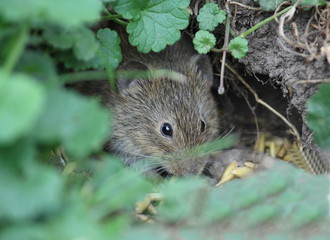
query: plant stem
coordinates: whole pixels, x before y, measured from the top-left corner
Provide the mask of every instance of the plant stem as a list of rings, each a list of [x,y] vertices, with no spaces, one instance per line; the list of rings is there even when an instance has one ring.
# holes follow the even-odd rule
[[[231,15],[230,8],[227,2],[225,2],[225,6],[227,15],[225,29],[225,35],[224,44],[222,48],[221,48],[223,52],[222,59],[220,77],[220,82],[218,90],[218,94],[222,95],[225,91],[224,86],[224,76],[225,64],[227,49],[229,38],[230,27]]]
[[[106,21],[111,20],[125,26],[129,24],[128,23],[118,18],[112,17],[117,15],[115,15],[111,16],[106,16],[101,18],[101,21]]]
[[[128,23],[118,18],[120,18],[123,16],[120,14],[111,14],[107,8],[104,8],[104,12],[107,16],[102,17],[101,20],[102,21],[106,21],[111,20],[125,26],[129,25],[128,24]]]
[[[129,25],[128,24],[128,23],[120,19],[116,18],[114,19],[113,20],[113,21],[125,26]]]
[[[148,79],[158,77],[163,77],[170,78],[176,81],[182,81],[182,75],[181,73],[169,71],[168,69],[161,69],[148,71],[144,70],[132,70],[112,71],[110,68],[109,70],[93,71],[95,70],[88,71],[76,72],[64,74],[59,76],[60,83],[72,83],[87,80],[93,81],[94,80],[109,80],[114,79],[112,80],[123,78],[127,79],[146,78]]]
[[[29,35],[29,31],[27,25],[25,24],[24,23],[21,27],[17,37],[14,41],[13,39],[14,42],[5,61],[3,69],[8,73],[11,73],[13,70],[23,51],[28,40]]]
[[[245,38],[247,36],[259,28],[278,17],[283,14],[289,11],[293,6],[290,6],[286,8],[274,15],[273,15],[270,17],[260,22],[251,28],[239,35],[239,37]]]
[[[110,85],[112,89],[116,89],[116,78],[115,74],[114,69],[113,69],[109,67],[109,68],[106,69],[108,77],[108,80]]]
[[[217,48],[212,48],[211,51],[214,52],[218,53],[222,53],[224,50],[223,48],[219,49]]]
[[[106,71],[84,71],[82,72],[77,72],[64,74],[59,76],[60,81],[63,83],[72,83],[81,81],[86,80],[104,80],[108,78],[108,75]]]
[[[123,16],[121,14],[117,14],[111,15],[110,13],[110,15],[102,17],[101,20],[102,21],[113,20],[117,18],[121,18]]]

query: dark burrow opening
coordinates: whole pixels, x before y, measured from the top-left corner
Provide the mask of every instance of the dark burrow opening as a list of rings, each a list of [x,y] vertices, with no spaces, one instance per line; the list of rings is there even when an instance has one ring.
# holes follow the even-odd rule
[[[228,128],[232,128],[234,133],[240,134],[241,144],[249,146],[256,140],[257,132],[262,133],[269,132],[272,136],[283,137],[287,138],[292,141],[295,140],[292,134],[290,134],[290,127],[279,117],[260,103],[256,102],[254,95],[233,75],[227,70],[225,80],[226,93],[223,95],[215,95],[225,119],[228,124]],[[238,69],[237,72],[244,80],[255,92],[262,101],[266,103],[290,122],[299,130],[302,129],[302,120],[301,115],[290,103],[288,95],[284,96],[280,85],[271,84],[268,76],[264,75],[251,76],[244,73],[244,69]],[[216,82],[220,78],[215,75]]]

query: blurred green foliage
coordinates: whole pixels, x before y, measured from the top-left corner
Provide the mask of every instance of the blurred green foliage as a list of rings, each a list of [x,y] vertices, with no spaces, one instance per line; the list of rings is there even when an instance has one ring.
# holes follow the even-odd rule
[[[175,236],[180,239],[252,239],[265,239],[265,231],[268,239],[305,239],[327,239],[329,219],[327,194],[329,189],[327,176],[313,176],[282,163],[273,172],[265,172],[243,181],[233,181],[216,190],[206,185],[205,180],[197,177],[170,180],[156,185],[132,170],[123,167],[119,160],[111,156],[101,156],[102,161],[90,159],[90,155],[100,150],[110,131],[111,114],[99,105],[98,99],[86,98],[64,88],[63,76],[81,76],[75,71],[85,69],[100,70],[109,75],[118,65],[121,60],[118,34],[107,27],[96,32],[90,28],[101,19],[103,9],[106,16],[110,13],[104,10],[104,4],[111,4],[115,11],[126,19],[131,36],[130,41],[144,52],[152,50],[158,51],[180,38],[179,31],[187,26],[189,14],[185,9],[189,2],[169,0],[163,1],[119,0],[115,1],[87,0],[83,1],[71,0],[46,1],[0,0],[0,111],[0,240],[115,239],[171,239]],[[139,223],[134,216],[134,203],[153,191],[162,191],[165,197],[159,208],[159,215],[155,216],[156,224]],[[73,173],[69,168],[69,164],[62,173],[50,163],[51,151],[60,146],[64,148],[70,159],[76,159]],[[138,36],[137,30],[145,31],[143,39]],[[166,32],[160,23],[166,24]],[[215,146],[208,146],[205,151]],[[165,41],[155,41],[160,38]]]
[[[325,83],[321,85],[320,84],[318,92],[309,99],[307,103],[308,109],[308,116],[307,114],[308,125],[314,132],[314,138],[317,143],[325,150],[330,151],[330,108],[329,110],[330,102],[330,83]]]

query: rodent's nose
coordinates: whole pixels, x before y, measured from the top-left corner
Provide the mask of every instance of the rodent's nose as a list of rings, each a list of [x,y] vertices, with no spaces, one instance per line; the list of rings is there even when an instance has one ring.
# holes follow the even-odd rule
[[[167,171],[175,176],[181,176],[198,175],[202,174],[203,171],[206,163],[200,159],[187,159],[189,160],[175,161],[177,162],[171,164],[170,166],[166,167]]]

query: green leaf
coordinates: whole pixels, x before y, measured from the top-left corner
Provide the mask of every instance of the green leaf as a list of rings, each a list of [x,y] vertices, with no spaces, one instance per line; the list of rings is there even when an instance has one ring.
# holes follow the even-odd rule
[[[92,59],[95,55],[99,47],[97,40],[96,42],[95,34],[89,29],[85,27],[75,28],[77,29],[65,30],[56,28],[52,28],[46,29],[43,35],[46,41],[53,46],[60,49],[64,50],[68,49],[73,48],[73,52],[78,60],[87,61]]]
[[[107,28],[99,30],[96,37],[91,30],[84,28],[80,28],[73,31],[61,30],[56,29],[47,29],[44,34],[44,38],[53,46],[60,49],[65,50],[73,48],[74,52],[74,56],[70,51],[57,52],[56,56],[59,60],[64,62],[65,66],[69,69],[72,68],[76,70],[89,69],[87,68],[103,69],[106,67],[109,69],[114,69],[118,66],[122,59],[120,45],[120,39],[117,33]]]
[[[207,53],[215,46],[216,40],[215,36],[211,33],[207,31],[201,30],[199,30],[195,35],[193,41],[195,49],[201,54],[205,54]]]
[[[65,67],[70,70],[73,69],[77,71],[92,68],[101,70],[104,69],[104,65],[102,59],[98,56],[98,52],[95,57],[88,61],[85,61],[79,60],[75,57],[71,51],[62,51],[55,54],[55,59],[56,57],[57,61],[63,62]]]
[[[330,103],[330,83],[326,83],[319,86],[319,91],[313,96],[308,100],[307,105],[308,108],[307,121],[308,126],[314,131],[314,140],[318,143],[320,147],[330,152],[330,107],[329,109]]]
[[[248,233],[238,233],[235,231],[231,232],[227,232],[224,234],[223,235],[225,240],[237,240],[248,239],[247,234]],[[259,240],[261,239],[256,239],[256,238],[253,240]]]
[[[126,230],[123,235],[123,239],[128,240],[154,240],[157,235],[156,239],[159,240],[167,240],[172,239],[170,230],[169,232],[164,228],[157,226],[149,227],[151,226],[138,226],[140,227],[131,228]]]
[[[28,240],[39,240],[50,239],[46,234],[46,229],[41,226],[38,224],[28,222],[28,223],[23,224],[21,223],[11,224],[11,226],[4,228],[0,234],[0,239],[5,240],[19,240],[23,239]]]
[[[102,3],[101,1],[89,0],[80,1],[76,0],[57,0],[55,5],[52,1],[47,4],[46,3],[47,11],[50,15],[51,22],[59,24],[59,25],[71,27],[81,25],[85,23],[90,23],[97,22],[100,18],[100,13],[103,7]]]
[[[164,184],[161,191],[164,195],[164,200],[160,207],[159,211],[160,215],[166,219],[166,220],[176,222],[174,221],[189,220],[187,219],[194,220],[191,218],[197,217],[202,214],[202,206],[199,205],[205,198],[208,193],[206,184],[205,179],[200,178],[196,177],[190,177],[178,179],[174,179],[171,181]]]
[[[73,51],[76,57],[80,60],[87,61],[93,58],[95,55],[98,48],[99,47],[95,38],[95,34],[90,30],[86,28],[82,28],[79,32],[76,33],[75,39],[76,41],[74,45]]]
[[[75,37],[74,36],[70,30],[65,30],[61,28],[55,27],[57,28],[51,27],[49,27],[45,29],[42,36],[49,44],[56,48],[64,50],[72,48],[73,45],[75,41]]]
[[[266,11],[270,11],[274,10],[284,2],[286,1],[284,0],[254,0],[254,1],[259,3],[261,9]]]
[[[80,198],[76,198],[75,201],[70,201],[63,209],[59,215],[53,217],[52,220],[44,227],[48,227],[47,231],[48,239],[97,239],[104,240],[108,238],[105,236],[106,231],[101,231],[102,224],[96,220],[93,216],[87,209],[86,203]]]
[[[114,9],[115,9],[116,12],[122,14],[123,18],[130,20],[134,17],[135,18],[137,18],[139,15],[140,11],[146,8],[147,8],[149,0],[119,0],[115,5]]]
[[[274,206],[268,205],[260,205],[258,206],[257,206],[253,209],[247,214],[247,221],[251,226],[258,225],[267,221],[268,221],[276,216],[276,209]]]
[[[125,168],[120,160],[112,157],[113,158],[107,157],[104,162],[99,164],[94,168],[94,172],[97,173],[95,177],[92,181],[92,185],[95,191],[92,202],[93,204],[93,211],[96,216],[102,217],[112,212],[124,209],[132,210],[136,201],[143,200],[146,194],[150,193],[152,186],[150,182],[146,181],[142,175],[130,169]]]
[[[248,42],[245,38],[237,37],[236,37],[229,42],[228,47],[228,51],[230,51],[233,57],[237,59],[239,59],[245,57],[245,56],[248,51]]]
[[[282,174],[278,173],[273,173],[269,178],[269,183],[267,188],[263,188],[261,192],[261,194],[265,196],[269,195],[276,194],[285,190],[290,186],[290,181],[286,176],[282,176]]]
[[[0,0],[0,14],[7,21],[19,23],[25,22],[43,25],[48,24],[53,24],[68,27],[75,27],[87,23],[96,22],[100,17],[100,12],[102,9],[102,1],[86,0],[82,1],[76,0],[59,0],[55,3],[51,1],[39,0],[31,0],[27,3],[23,0]]]
[[[173,44],[180,39],[180,31],[188,26],[189,20],[189,14],[186,8],[189,4],[188,0],[177,1],[169,0],[158,0],[154,1],[150,0],[145,1],[139,0],[119,0],[118,5],[115,7],[115,11],[123,15],[124,18],[131,20],[127,27],[127,31],[129,34],[129,41],[133,46],[137,46],[138,50],[144,53],[151,51],[158,52],[165,48],[166,45]]]
[[[35,131],[40,141],[47,143],[62,143],[70,155],[81,157],[88,155],[93,151],[98,150],[102,147],[102,144],[109,135],[109,128],[110,124],[109,119],[109,113],[100,107],[98,101],[95,99],[89,99],[63,89],[57,89],[55,88],[49,92],[42,118],[39,119],[38,125]]]
[[[40,164],[35,163],[27,166],[31,169],[27,170],[25,174],[19,171],[16,171],[6,168],[3,164],[0,168],[0,188],[1,192],[0,205],[0,220],[8,220],[6,221],[20,220],[39,217],[40,215],[44,215],[53,211],[58,207],[61,202],[61,192],[63,185],[62,181],[63,179],[52,169],[40,166]]]
[[[111,239],[122,239],[121,237],[123,232],[126,230],[131,222],[130,216],[128,214],[125,214],[111,218],[111,220],[107,221],[104,227],[106,228],[106,234],[108,240],[111,236]]]
[[[274,234],[266,234],[268,235],[266,239],[267,240],[288,240],[292,239],[291,237],[285,234],[281,233],[278,233]]]
[[[36,147],[34,142],[28,137],[26,137],[21,139],[10,145],[2,146],[0,146],[0,167],[4,168],[6,167],[10,168],[10,170],[24,169],[29,170],[29,164],[35,160],[36,156]]]
[[[100,46],[100,47],[97,53],[98,57],[102,59],[102,63],[103,62],[107,69],[113,69],[117,68],[122,59],[120,44],[120,39],[116,31],[113,31],[107,28],[103,29],[100,29],[97,33],[97,39],[99,40]]]
[[[42,81],[54,79],[56,76],[56,69],[53,60],[45,53],[28,50],[24,52],[24,53],[17,65],[16,70],[20,72],[24,72],[30,75],[31,75],[37,79]]]
[[[328,2],[325,0],[302,0],[300,4],[298,5],[305,6],[319,6],[324,5]],[[298,1],[296,0],[292,0],[292,3],[296,3]]]
[[[45,95],[44,90],[40,84],[28,76],[16,74],[10,76],[1,71],[0,72],[0,127],[1,125],[0,143],[10,143],[27,133],[33,126],[41,112]]]
[[[202,30],[212,31],[217,27],[219,23],[223,23],[226,18],[226,12],[222,10],[220,10],[217,4],[211,3],[206,3],[199,11],[199,13],[197,17],[197,21],[199,22],[199,28]]]
[[[246,188],[240,190],[237,194],[235,204],[235,206],[241,208],[245,208],[249,206],[253,205],[259,202],[261,198],[261,197],[258,191],[250,191],[252,190],[248,187],[244,187]],[[238,186],[240,182],[236,182],[237,187]]]
[[[293,226],[298,227],[300,227],[308,223],[311,223],[317,219],[319,219],[323,217],[324,213],[321,212],[319,208],[314,206],[310,204],[302,203],[301,203],[295,207],[294,212],[295,213],[292,217],[291,221],[292,221]]]
[[[229,216],[234,212],[234,209],[231,203],[227,201],[221,201],[221,204],[219,201],[221,198],[223,194],[221,191],[223,189],[214,189],[210,194],[205,205],[206,207],[203,212],[203,219],[206,223],[210,223],[214,222],[218,220],[224,219]]]

